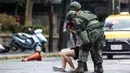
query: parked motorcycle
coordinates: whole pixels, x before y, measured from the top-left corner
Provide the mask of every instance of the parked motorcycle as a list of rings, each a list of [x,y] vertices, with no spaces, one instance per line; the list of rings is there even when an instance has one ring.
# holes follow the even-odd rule
[[[40,46],[41,50],[41,51],[45,52],[45,43],[47,43],[47,39],[45,37],[42,33],[42,29],[31,30],[31,29],[29,30],[33,32],[31,34],[23,33],[18,33],[13,35],[12,38],[11,42],[9,43],[11,50],[16,51],[19,49],[22,51],[24,51],[28,49],[29,50],[35,50],[36,52],[36,47],[38,46]]]

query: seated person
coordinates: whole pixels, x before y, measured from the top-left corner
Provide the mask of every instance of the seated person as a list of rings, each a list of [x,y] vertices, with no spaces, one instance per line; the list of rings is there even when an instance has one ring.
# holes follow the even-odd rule
[[[78,59],[79,51],[79,47],[81,43],[81,41],[78,37],[77,35],[76,37],[76,41],[77,39],[76,43],[76,47],[70,48],[68,48],[62,49],[60,53],[62,62],[62,66],[63,67],[59,68],[55,66],[53,68],[54,71],[58,71],[65,72],[67,61],[68,63],[72,69],[75,69],[75,67],[70,57],[73,57],[76,61]],[[86,63],[84,63],[84,71],[88,71]],[[72,30],[70,30],[74,35],[74,32],[73,27]],[[71,28],[70,26],[69,28]]]

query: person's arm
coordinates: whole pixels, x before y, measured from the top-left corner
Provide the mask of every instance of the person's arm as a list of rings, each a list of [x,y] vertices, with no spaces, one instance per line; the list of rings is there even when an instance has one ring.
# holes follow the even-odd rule
[[[75,19],[76,23],[76,27],[75,25],[76,29],[76,31],[77,37],[78,35],[81,40],[82,40],[83,44],[90,43],[90,40],[89,40],[87,31],[85,29],[87,28],[85,26],[86,24],[82,19],[78,18]]]

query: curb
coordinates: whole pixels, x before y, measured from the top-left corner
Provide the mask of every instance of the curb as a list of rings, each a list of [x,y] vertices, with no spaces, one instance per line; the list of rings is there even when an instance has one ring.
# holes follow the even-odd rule
[[[27,57],[31,55],[22,55],[20,56],[0,56],[0,60],[9,60],[18,59],[22,59]],[[46,58],[56,57],[60,57],[60,54],[58,53],[46,53],[48,54],[44,53],[46,54],[41,54],[41,57],[43,58],[47,57]]]

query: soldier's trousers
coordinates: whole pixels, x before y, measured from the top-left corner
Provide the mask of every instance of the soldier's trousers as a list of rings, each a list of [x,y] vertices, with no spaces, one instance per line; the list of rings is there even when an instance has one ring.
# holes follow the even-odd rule
[[[91,54],[91,57],[94,63],[99,64],[97,63],[102,63],[103,62],[102,58],[102,54],[101,50],[102,46],[102,40],[100,39],[96,40],[94,43],[90,43],[82,45],[80,49],[79,50],[79,60],[85,62],[87,62],[88,56],[90,51]]]

